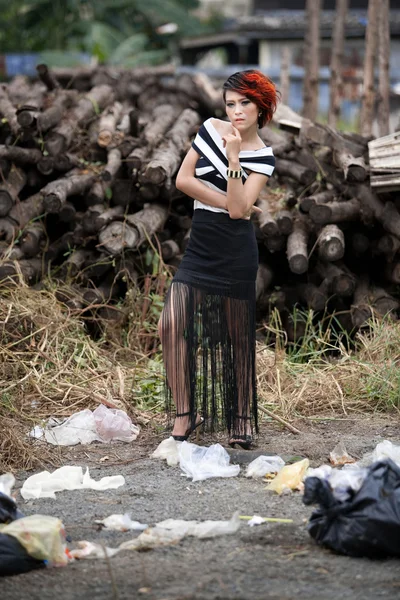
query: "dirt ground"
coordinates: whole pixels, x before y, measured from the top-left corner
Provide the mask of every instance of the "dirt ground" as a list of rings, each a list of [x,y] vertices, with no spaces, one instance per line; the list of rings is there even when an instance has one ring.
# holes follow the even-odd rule
[[[245,465],[259,453],[279,454],[285,458],[296,455],[308,457],[314,467],[327,461],[330,451],[341,438],[351,455],[358,457],[384,439],[400,442],[399,418],[370,417],[344,420],[300,421],[296,424],[305,433],[296,436],[271,423],[263,425],[256,451],[232,453],[232,461],[243,465],[239,477],[193,483],[181,475],[180,467],[169,467],[163,462],[148,457],[163,437],[146,432],[131,445],[77,447],[63,450],[65,464],[89,466],[93,478],[116,474],[124,475],[127,483],[118,489],[104,492],[84,491],[59,492],[56,500],[47,499],[25,502],[19,496],[19,507],[26,514],[41,513],[61,517],[72,540],[71,547],[79,540],[98,541],[112,547],[136,536],[136,532],[124,533],[99,531],[94,521],[115,513],[130,512],[133,519],[150,524],[169,518],[196,519],[229,519],[237,509],[243,515],[258,515],[293,519],[293,524],[269,524],[251,528],[244,521],[237,535],[207,540],[185,539],[180,544],[144,552],[125,551],[108,560],[83,560],[59,569],[50,568],[0,580],[0,600],[70,600],[95,598],[99,600],[142,598],[146,600],[240,600],[266,599],[285,600],[353,600],[400,599],[400,573],[398,560],[375,561],[343,557],[318,547],[307,532],[306,524],[312,508],[303,506],[300,493],[280,497],[265,490],[265,481],[244,478]],[[17,490],[28,474],[19,472]],[[99,462],[104,455],[109,457],[106,462]],[[200,443],[210,443],[206,437]]]

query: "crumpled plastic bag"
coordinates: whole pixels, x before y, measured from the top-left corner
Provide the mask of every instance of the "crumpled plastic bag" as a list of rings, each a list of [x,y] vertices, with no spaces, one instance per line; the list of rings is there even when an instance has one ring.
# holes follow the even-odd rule
[[[326,481],[329,485],[335,499],[342,502],[352,497],[360,488],[367,474],[367,469],[358,467],[353,464],[341,469],[335,469],[328,465],[323,465],[314,469],[308,469],[306,476],[306,478],[313,477]]]
[[[142,531],[148,528],[148,524],[142,524],[137,521],[132,521],[129,514],[125,513],[126,514],[114,514],[102,520],[96,520],[95,522],[104,526],[108,530],[126,531],[135,530]]]
[[[82,467],[74,466],[64,466],[51,473],[47,471],[43,471],[28,478],[24,483],[21,489],[21,495],[25,500],[43,498],[51,498],[55,499],[55,492],[66,490],[87,489],[102,491],[109,489],[115,489],[125,484],[125,478],[121,475],[104,477],[98,481],[91,478],[88,467],[84,475]]]
[[[93,414],[98,434],[102,442],[109,442],[113,440],[117,440],[125,442],[131,442],[135,440],[140,432],[140,428],[136,425],[132,424],[130,417],[123,411],[118,409],[112,409],[108,408],[101,403],[94,411]]]
[[[348,454],[347,450],[343,441],[340,441],[330,453],[330,461],[333,466],[341,466],[347,464],[355,463],[355,459]]]
[[[66,551],[65,531],[61,520],[57,518],[38,514],[26,517],[16,520],[9,524],[0,526],[1,533],[14,538],[21,544],[29,555],[34,558],[41,561],[46,561],[49,566],[62,566],[68,564],[68,557]]]
[[[118,441],[131,442],[136,439],[140,431],[139,426],[133,424],[130,418],[124,411],[117,409],[110,409],[101,404],[93,412],[89,409],[85,409],[72,415],[61,424],[57,424],[57,420],[49,419],[44,429],[36,427],[28,434],[32,437],[41,438],[44,431],[45,440],[50,444],[64,446],[70,446],[80,444],[87,445],[95,441],[106,443],[113,441]]]
[[[0,493],[5,494],[3,495],[11,496],[11,491],[15,484],[15,477],[10,473],[5,473],[7,474],[0,475]]]
[[[281,457],[277,456],[267,456],[261,455],[251,462],[248,466],[246,472],[246,477],[260,478],[270,473],[278,473],[282,469],[285,464],[285,462]]]
[[[226,450],[219,444],[214,444],[209,447],[203,447],[184,441],[179,448],[180,463],[180,467],[186,476],[194,482],[216,477],[230,477],[237,476],[240,471],[240,465],[229,465],[230,457]]]
[[[304,477],[309,466],[309,459],[304,459],[293,464],[285,466],[269,484],[266,489],[269,490],[274,491],[280,494],[287,490],[297,490],[301,488]]]
[[[387,440],[385,440],[379,443],[378,443],[373,452],[365,454],[355,465],[356,466],[365,467],[369,466],[378,461],[381,461],[386,459],[390,459],[396,464],[400,467],[400,446],[394,444]]]
[[[320,544],[342,554],[358,557],[383,558],[389,556],[400,556],[400,468],[390,459],[375,463],[370,467],[360,489],[343,502],[336,499],[327,481],[316,477],[306,477],[303,501],[305,505],[319,504],[319,508],[311,515],[308,527],[309,534]]]
[[[123,550],[147,550],[161,546],[177,544],[186,536],[192,536],[202,539],[207,539],[223,535],[228,535],[236,533],[240,526],[239,512],[236,512],[229,521],[207,521],[201,522],[170,519],[157,523],[154,527],[150,527],[141,533],[137,538],[124,542],[117,548],[104,548],[97,544],[93,544],[87,541],[82,541],[78,542],[79,549],[70,551],[70,555],[75,558],[105,558],[105,549],[108,556],[113,556]]]
[[[169,466],[175,466],[179,464],[180,457],[179,456],[179,448],[182,442],[177,442],[171,435],[170,437],[162,441],[151,455],[152,458],[156,458],[165,459]]]

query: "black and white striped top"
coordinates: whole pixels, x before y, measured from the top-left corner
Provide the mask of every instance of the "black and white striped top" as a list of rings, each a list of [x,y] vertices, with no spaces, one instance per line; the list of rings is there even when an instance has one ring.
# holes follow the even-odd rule
[[[195,177],[199,179],[210,188],[225,194],[227,193],[227,178],[226,171],[228,167],[228,161],[222,138],[212,123],[212,119],[207,119],[200,128],[192,144],[193,148],[200,156],[196,164],[195,173]],[[269,176],[273,174],[275,163],[275,158],[271,147],[266,147],[252,151],[245,150],[239,152],[239,161],[243,171],[243,182],[244,184],[248,176],[245,170],[259,173]],[[194,209],[200,208],[217,212],[222,212],[227,213],[227,210],[206,205],[196,199],[194,202]]]

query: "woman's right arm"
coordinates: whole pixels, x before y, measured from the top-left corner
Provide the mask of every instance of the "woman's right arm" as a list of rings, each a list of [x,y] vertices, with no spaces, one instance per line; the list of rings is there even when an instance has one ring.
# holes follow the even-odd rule
[[[191,147],[183,161],[176,178],[176,187],[190,197],[210,206],[218,208],[227,209],[227,199],[225,194],[213,190],[194,177],[196,164],[200,157],[201,156]]]

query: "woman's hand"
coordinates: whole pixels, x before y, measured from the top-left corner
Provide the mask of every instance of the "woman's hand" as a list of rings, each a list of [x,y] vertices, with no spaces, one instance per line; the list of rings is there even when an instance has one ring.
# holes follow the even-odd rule
[[[233,133],[222,136],[223,144],[224,148],[226,148],[226,152],[228,161],[234,163],[239,161],[238,157],[242,140],[239,132],[236,128],[232,126]]]

